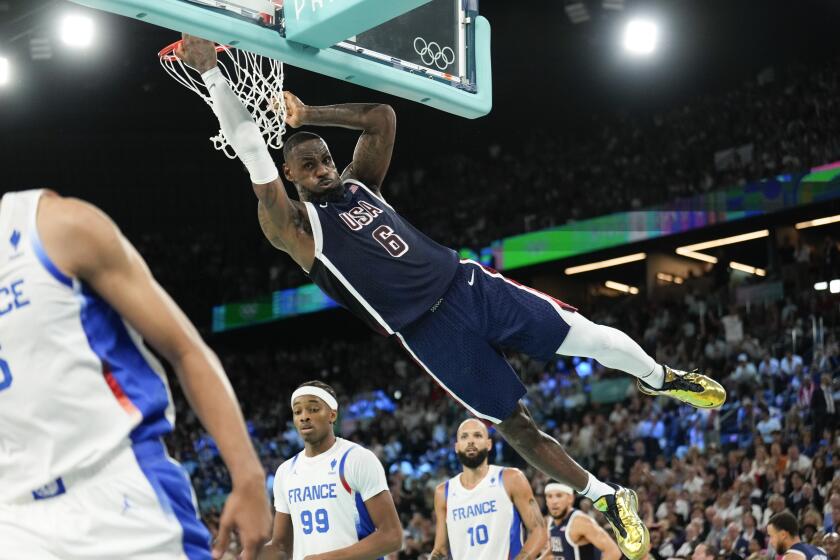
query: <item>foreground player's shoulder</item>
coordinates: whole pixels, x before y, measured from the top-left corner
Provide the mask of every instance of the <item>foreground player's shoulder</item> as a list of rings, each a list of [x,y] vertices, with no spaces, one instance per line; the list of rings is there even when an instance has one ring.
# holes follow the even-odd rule
[[[111,259],[124,255],[123,238],[114,222],[102,211],[92,204],[76,198],[62,197],[51,191],[45,191],[40,201],[37,216],[38,233],[48,253],[62,270],[72,276],[82,276]]]
[[[345,442],[345,446],[341,453],[346,457],[347,466],[351,466],[372,469],[384,469],[380,460],[374,452],[360,445],[349,442]]]

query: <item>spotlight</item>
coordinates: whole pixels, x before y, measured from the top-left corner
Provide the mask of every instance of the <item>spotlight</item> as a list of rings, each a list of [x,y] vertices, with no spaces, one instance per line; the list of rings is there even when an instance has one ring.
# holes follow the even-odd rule
[[[637,295],[639,293],[639,289],[636,287],[613,281],[605,281],[605,287],[617,291],[633,295]]]
[[[817,291],[823,291],[828,289],[828,282],[826,281],[821,281],[823,282],[818,282],[814,284],[814,289]]]
[[[0,57],[0,86],[5,86],[9,84],[10,80],[11,68],[9,59],[4,57]]]
[[[655,50],[657,46],[659,37],[659,30],[657,24],[651,20],[643,19],[635,19],[628,22],[625,28],[624,35],[624,47],[630,54],[641,56],[646,56],[652,54]]]
[[[94,23],[92,19],[88,17],[79,15],[68,15],[61,21],[60,35],[63,42],[68,46],[74,48],[86,48],[92,46],[94,35]]]
[[[796,229],[803,229],[813,227],[820,226],[833,223],[840,222],[840,214],[832,216],[816,219],[804,222],[797,223],[795,226]]]
[[[834,279],[829,282],[829,289],[830,293],[837,294],[835,293],[840,293],[840,279]]]

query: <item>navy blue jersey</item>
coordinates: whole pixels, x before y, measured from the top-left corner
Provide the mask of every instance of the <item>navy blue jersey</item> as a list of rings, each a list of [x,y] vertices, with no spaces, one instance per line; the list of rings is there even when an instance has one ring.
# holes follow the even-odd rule
[[[365,321],[376,330],[392,334],[399,331],[436,305],[451,283],[459,264],[459,257],[454,251],[431,240],[396,213],[393,208],[358,181],[346,180],[344,198],[336,202],[306,204],[315,243],[315,261],[308,275],[327,295]]]
[[[804,556],[804,560],[829,560],[826,551],[819,547],[809,544],[803,542],[799,542],[790,547],[787,552],[792,552],[800,554]]]
[[[553,520],[549,520],[548,531],[549,529],[549,541],[550,551],[554,560],[600,560],[602,552],[593,545],[588,543],[580,546],[573,544],[568,537],[567,530],[573,519],[578,516],[584,516],[585,514],[573,508],[565,518],[558,524]]]

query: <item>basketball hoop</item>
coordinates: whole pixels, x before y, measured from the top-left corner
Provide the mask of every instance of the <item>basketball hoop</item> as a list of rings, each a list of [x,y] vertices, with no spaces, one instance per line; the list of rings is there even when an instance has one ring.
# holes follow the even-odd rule
[[[262,133],[268,146],[279,150],[283,145],[282,138],[286,130],[285,121],[286,109],[282,93],[283,89],[284,69],[282,62],[249,52],[219,45],[215,48],[219,55],[218,66],[234,91],[254,118]],[[200,96],[212,108],[212,103],[199,73],[179,59],[175,52],[183,41],[178,41],[163,49],[158,54],[162,66],[177,82]],[[236,155],[221,130],[218,135],[210,138],[216,150],[222,151],[228,158],[235,159]]]

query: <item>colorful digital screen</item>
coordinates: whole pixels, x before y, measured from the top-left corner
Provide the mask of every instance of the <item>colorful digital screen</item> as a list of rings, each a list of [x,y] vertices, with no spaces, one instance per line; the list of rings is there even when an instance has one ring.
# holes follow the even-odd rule
[[[767,214],[799,206],[840,198],[840,162],[814,168],[809,174],[786,175],[745,186],[716,191],[674,201],[644,210],[612,214],[553,228],[502,239],[480,250],[462,249],[458,253],[462,259],[471,259],[504,271],[571,257],[631,243],[681,233],[747,217]],[[271,321],[278,320],[337,307],[336,303],[312,283],[298,288],[283,290],[254,301],[216,306],[213,310],[213,333]]]

